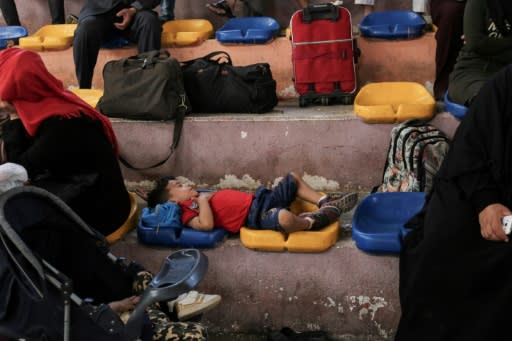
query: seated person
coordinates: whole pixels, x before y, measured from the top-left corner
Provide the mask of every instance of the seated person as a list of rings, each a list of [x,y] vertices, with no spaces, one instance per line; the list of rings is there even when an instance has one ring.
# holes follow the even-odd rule
[[[179,204],[182,210],[182,224],[198,230],[208,231],[216,227],[221,227],[232,233],[237,233],[243,225],[254,229],[273,230],[288,233],[304,230],[318,230],[338,220],[341,213],[351,210],[357,202],[358,193],[351,193],[333,201],[329,195],[323,195],[315,191],[296,174],[291,172],[281,180],[275,188],[268,189],[261,185],[254,194],[228,189],[215,192],[200,193],[194,188],[189,185],[181,184],[171,177],[161,179],[153,190],[148,194],[148,206],[153,207],[168,200]],[[296,197],[319,206],[319,211],[303,213],[297,216],[289,211],[289,207]]]
[[[512,95],[512,67],[508,66],[483,86],[457,130],[448,154],[435,178],[432,192],[421,212],[407,224],[414,229],[407,235],[400,257],[400,301],[402,313],[395,341],[470,340],[499,340],[510,333],[509,310],[512,303],[512,246],[503,229],[501,219],[512,214]]]
[[[129,40],[137,43],[139,53],[160,49],[162,28],[157,13],[151,10],[161,2],[157,0],[116,1],[88,0],[80,13],[78,26],[74,34],[73,53],[77,78],[80,88],[91,88],[94,69],[101,45],[110,40],[120,35],[124,36]]]
[[[0,110],[11,111],[12,119],[3,125],[3,136],[7,160],[22,165],[27,171],[33,185],[43,187],[65,200],[83,220],[104,235],[108,235],[120,227],[128,217],[131,205],[129,195],[125,187],[118,160],[118,147],[117,140],[109,120],[78,97],[64,88],[62,83],[49,73],[38,53],[17,48],[10,48],[0,52]]]
[[[460,51],[454,68],[449,77],[448,95],[452,101],[464,105],[469,106],[481,87],[500,70],[512,62],[512,6],[512,2],[508,0],[468,0],[464,11],[463,26],[465,44]]]

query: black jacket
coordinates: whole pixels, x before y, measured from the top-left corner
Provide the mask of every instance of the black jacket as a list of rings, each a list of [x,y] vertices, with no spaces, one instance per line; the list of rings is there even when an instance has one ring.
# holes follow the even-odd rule
[[[122,8],[134,7],[139,10],[147,9],[150,10],[159,5],[160,1],[158,0],[135,0],[137,1],[129,0],[88,0],[84,7],[82,9],[80,13],[80,19],[84,18],[88,16],[97,15],[103,14],[117,7]]]

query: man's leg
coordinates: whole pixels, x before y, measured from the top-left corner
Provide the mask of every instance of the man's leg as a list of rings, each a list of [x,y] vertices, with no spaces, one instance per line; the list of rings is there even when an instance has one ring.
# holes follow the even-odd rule
[[[133,19],[133,22],[130,28],[130,39],[137,42],[138,49],[139,53],[155,50],[159,50],[161,47],[161,42],[162,26],[160,21],[156,12],[148,10],[143,10],[138,12],[137,12]]]
[[[64,24],[65,22],[64,0],[48,0],[48,4],[52,20],[52,24]]]
[[[19,26],[21,25],[14,0],[0,0],[0,9],[5,20],[7,25],[10,26]]]
[[[73,54],[76,74],[80,88],[91,88],[93,75],[99,51],[102,44],[109,39],[113,37],[115,30],[110,15],[100,15],[96,16],[90,16],[80,20],[74,35],[73,50]]]
[[[165,21],[174,20],[175,18],[174,12],[175,8],[175,0],[162,0],[161,3],[160,7],[160,11],[161,15],[159,19],[162,21]]]
[[[266,0],[244,0],[243,12],[244,16],[264,16],[269,14],[269,6],[271,5],[270,1]]]
[[[438,27],[435,37],[437,43],[435,60],[436,64],[436,77],[434,85],[434,94],[436,99],[442,99],[448,87],[449,79],[449,75],[453,69],[459,52],[463,44],[461,37],[463,33],[463,16],[465,3],[454,0],[450,1],[432,0],[430,5],[431,7],[431,14],[433,23]]]

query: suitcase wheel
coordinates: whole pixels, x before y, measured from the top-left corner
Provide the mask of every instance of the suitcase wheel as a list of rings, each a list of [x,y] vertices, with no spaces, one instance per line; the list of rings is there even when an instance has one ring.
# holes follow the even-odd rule
[[[300,107],[304,107],[307,106],[308,102],[304,97],[299,97],[299,105]]]
[[[345,105],[349,105],[353,103],[353,99],[352,96],[344,96],[342,99],[342,103]]]
[[[329,97],[321,97],[320,100],[321,100],[321,104],[324,105],[329,105]]]

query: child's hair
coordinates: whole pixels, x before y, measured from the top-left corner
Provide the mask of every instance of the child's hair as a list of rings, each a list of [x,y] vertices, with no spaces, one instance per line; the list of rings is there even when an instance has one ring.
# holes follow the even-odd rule
[[[147,201],[148,207],[152,208],[156,207],[156,205],[164,203],[168,200],[168,193],[167,188],[168,182],[176,178],[172,176],[165,176],[156,181],[156,186],[149,192]]]

